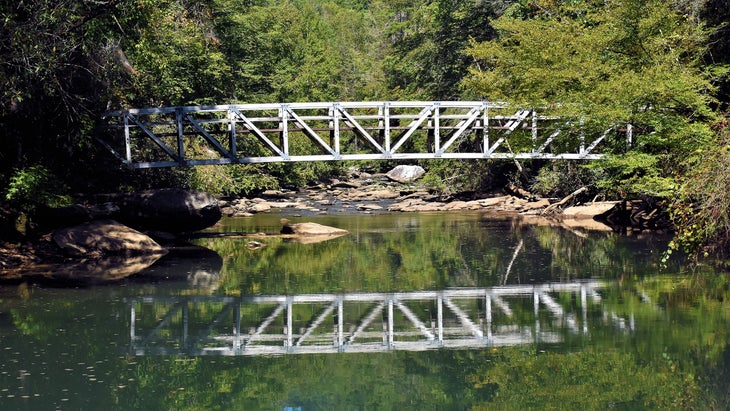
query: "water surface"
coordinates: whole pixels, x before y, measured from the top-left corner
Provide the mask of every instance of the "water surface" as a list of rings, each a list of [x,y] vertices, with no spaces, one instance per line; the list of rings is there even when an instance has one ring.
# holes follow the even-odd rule
[[[163,258],[143,272],[114,284],[72,288],[27,285],[0,287],[0,409],[352,409],[693,408],[727,408],[730,377],[730,310],[728,280],[705,269],[688,274],[675,262],[661,273],[657,265],[668,238],[651,235],[630,236],[521,224],[516,220],[463,213],[312,217],[313,221],[350,230],[347,236],[310,245],[282,238],[256,238],[264,247],[248,249],[249,238],[200,238],[191,246]],[[212,231],[276,233],[281,227],[280,216],[273,214],[244,219],[228,219]]]

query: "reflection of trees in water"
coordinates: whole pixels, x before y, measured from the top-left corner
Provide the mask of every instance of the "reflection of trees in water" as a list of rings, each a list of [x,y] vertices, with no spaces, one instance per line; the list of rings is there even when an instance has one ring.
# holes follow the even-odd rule
[[[367,291],[407,290],[483,286],[507,283],[522,283],[589,278],[614,278],[621,275],[646,274],[656,271],[654,257],[663,251],[663,242],[599,232],[588,232],[583,235],[559,228],[520,223],[517,219],[496,220],[475,215],[403,215],[370,217],[353,216],[334,221],[336,226],[351,230],[349,235],[317,244],[299,244],[276,238],[257,239],[267,246],[253,251],[244,247],[245,239],[219,238],[199,239],[197,243],[217,251],[225,259],[221,275],[223,288],[229,292],[278,294],[290,292]]]
[[[187,245],[173,248],[170,252],[151,266],[139,272],[132,280],[142,282],[159,280],[170,281],[185,281],[193,286],[215,289],[218,285],[220,274],[223,267],[223,260],[217,252],[204,247]]]
[[[322,408],[430,409],[561,408],[593,409],[620,406],[627,408],[709,408],[715,403],[719,409],[727,402],[726,384],[730,365],[727,337],[730,333],[730,290],[728,277],[701,272],[680,280],[671,277],[629,278],[602,291],[601,309],[624,317],[633,313],[637,326],[632,335],[620,337],[608,327],[590,329],[590,341],[567,340],[562,344],[530,345],[479,350],[271,357],[199,358],[173,357],[126,357],[110,353],[110,347],[118,347],[117,334],[128,340],[127,325],[128,305],[119,303],[109,305],[107,293],[118,299],[118,290],[97,289],[73,292],[75,298],[37,298],[41,290],[30,290],[30,298],[16,307],[1,300],[5,326],[21,332],[28,343],[17,349],[26,358],[21,365],[35,376],[44,371],[54,381],[69,380],[67,368],[84,370],[76,362],[87,360],[106,381],[95,385],[94,396],[99,403],[120,404],[132,409],[214,409],[234,404],[237,409],[274,409],[283,404],[318,405]],[[45,358],[53,358],[57,366],[33,368],[31,361],[40,351]],[[515,315],[529,322],[532,312],[529,302],[523,307],[514,306]],[[223,305],[211,305],[200,317],[215,318]],[[14,346],[7,328],[2,328],[3,346]],[[151,321],[164,317],[166,311],[162,308],[149,314]],[[603,321],[601,312],[590,310],[590,320]],[[60,341],[58,332],[75,338],[72,344]],[[146,294],[147,284],[133,293]],[[562,304],[568,304],[558,296],[553,297]],[[83,353],[81,358],[67,353]]]

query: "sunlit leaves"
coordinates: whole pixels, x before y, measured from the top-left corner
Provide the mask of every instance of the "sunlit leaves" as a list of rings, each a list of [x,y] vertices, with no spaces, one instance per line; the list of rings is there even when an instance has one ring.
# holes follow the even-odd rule
[[[612,160],[602,172],[606,177],[597,184],[610,191],[631,194],[668,195],[670,175],[681,170],[679,164],[685,155],[702,144],[709,135],[707,121],[713,117],[710,80],[699,66],[707,36],[706,30],[666,2],[650,0],[600,2],[582,1],[568,2],[522,1],[493,24],[500,34],[498,39],[481,43],[475,42],[468,52],[476,60],[465,86],[482,98],[506,100],[520,106],[539,107],[550,106],[566,117],[581,118],[584,124],[599,129],[630,123],[636,132],[633,150],[640,154]],[[620,148],[615,153],[621,155],[625,149]]]

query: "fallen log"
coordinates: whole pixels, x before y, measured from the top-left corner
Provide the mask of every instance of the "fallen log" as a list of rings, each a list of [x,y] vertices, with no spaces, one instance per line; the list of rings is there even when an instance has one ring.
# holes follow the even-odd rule
[[[589,189],[584,186],[575,191],[557,202],[547,207],[542,211],[541,215],[545,215],[545,214],[554,212],[558,208],[573,200],[576,196],[587,191]]]

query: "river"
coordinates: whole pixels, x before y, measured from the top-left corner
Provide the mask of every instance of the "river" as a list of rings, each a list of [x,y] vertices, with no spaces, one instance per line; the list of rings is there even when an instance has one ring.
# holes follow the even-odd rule
[[[658,264],[669,237],[657,235],[628,235],[523,223],[514,219],[474,213],[414,214],[311,216],[308,220],[349,230],[349,235],[314,244],[275,237],[255,238],[198,238],[134,276],[112,284],[65,287],[42,285],[0,286],[0,409],[166,410],[173,409],[355,410],[376,409],[687,409],[727,409],[730,401],[730,280],[704,265],[691,271],[673,259],[661,271]],[[237,233],[277,233],[281,227],[278,214],[260,214],[252,218],[226,219],[211,231]]]

